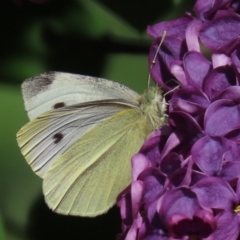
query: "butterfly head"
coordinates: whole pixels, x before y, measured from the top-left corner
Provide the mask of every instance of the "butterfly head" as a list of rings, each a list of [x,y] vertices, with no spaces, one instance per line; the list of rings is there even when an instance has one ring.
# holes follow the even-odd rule
[[[161,88],[157,87],[149,87],[146,91],[145,93],[146,97],[146,98],[150,103],[157,102],[161,102],[163,98],[163,92]]]
[[[158,87],[149,87],[144,93],[141,98],[140,105],[140,107],[142,111],[150,122],[150,123],[153,127],[153,129],[157,129],[161,127],[166,121],[167,118],[165,113],[167,105],[167,104],[164,97],[162,89]]]

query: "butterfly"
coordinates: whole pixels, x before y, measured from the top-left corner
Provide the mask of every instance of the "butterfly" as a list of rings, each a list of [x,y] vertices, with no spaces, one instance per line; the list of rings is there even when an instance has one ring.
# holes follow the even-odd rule
[[[141,147],[152,131],[161,127],[166,121],[166,104],[161,87],[150,87],[141,95],[127,87],[116,82],[104,79],[74,74],[59,72],[48,72],[24,81],[22,85],[22,90],[25,108],[31,121],[21,128],[17,134],[17,141],[21,151],[27,162],[35,173],[43,179],[43,192],[47,205],[54,211],[61,214],[83,216],[95,216],[107,212],[109,208],[113,206],[119,193],[127,187],[131,180],[131,158]]]

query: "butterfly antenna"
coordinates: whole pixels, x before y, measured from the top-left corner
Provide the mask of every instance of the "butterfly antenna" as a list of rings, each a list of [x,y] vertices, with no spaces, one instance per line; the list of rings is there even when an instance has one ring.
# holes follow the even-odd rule
[[[170,79],[168,80],[167,80],[165,84],[167,85],[168,83],[173,81],[173,83],[174,81],[177,85],[182,86],[180,82],[178,80],[174,79]]]
[[[167,32],[165,31],[163,31],[162,37],[157,49],[154,57],[151,63],[150,69],[148,77],[148,89],[150,85],[150,79],[151,71],[156,62],[157,55],[159,52],[161,46],[166,36]]]

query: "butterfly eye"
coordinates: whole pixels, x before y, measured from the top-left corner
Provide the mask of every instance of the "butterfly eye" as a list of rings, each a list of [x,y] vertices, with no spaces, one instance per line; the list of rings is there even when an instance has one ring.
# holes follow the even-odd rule
[[[155,99],[156,95],[155,91],[153,89],[149,89],[147,93],[147,98],[149,101],[153,101]]]
[[[58,102],[60,103],[56,103],[53,107],[55,109],[57,109],[65,106],[65,103],[63,102]]]
[[[58,143],[63,139],[63,134],[59,132],[60,133],[57,133],[53,136],[54,142],[55,143],[57,144]]]

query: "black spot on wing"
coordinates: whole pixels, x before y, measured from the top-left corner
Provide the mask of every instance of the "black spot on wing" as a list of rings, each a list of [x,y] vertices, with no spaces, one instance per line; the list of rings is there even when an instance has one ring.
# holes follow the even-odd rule
[[[63,139],[63,134],[59,132],[60,133],[57,133],[53,136],[54,142],[55,143],[57,144],[58,143]]]
[[[58,102],[60,103],[56,103],[53,107],[55,109],[57,109],[65,106],[65,103],[63,102]]]

